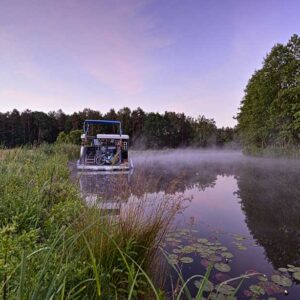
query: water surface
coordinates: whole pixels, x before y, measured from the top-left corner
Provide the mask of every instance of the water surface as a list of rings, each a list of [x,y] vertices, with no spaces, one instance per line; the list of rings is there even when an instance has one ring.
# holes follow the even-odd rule
[[[164,195],[183,198],[183,210],[174,219],[174,232],[169,234],[163,248],[171,254],[173,253],[174,262],[178,263],[186,279],[193,275],[205,273],[207,262],[213,263],[212,258],[230,266],[230,272],[221,272],[214,267],[210,277],[213,284],[246,273],[257,272],[268,275],[260,280],[257,276],[246,280],[238,291],[237,299],[251,299],[249,287],[254,284],[263,287],[265,294],[256,297],[263,300],[272,297],[279,299],[300,299],[300,284],[293,277],[293,272],[279,272],[278,268],[288,268],[288,265],[300,266],[300,161],[290,161],[244,157],[240,152],[232,152],[184,150],[180,151],[132,152],[135,168],[131,174],[106,175],[90,173],[80,174],[79,179],[81,189],[90,205],[95,204],[98,196],[106,200],[106,208],[117,214],[124,208],[130,199]],[[213,248],[216,256],[208,256],[196,250],[189,253],[178,253],[184,246],[193,245],[201,249],[202,240],[199,244],[198,238],[207,240],[203,247]],[[292,280],[292,287],[276,285],[272,281],[271,275],[279,275]],[[226,251],[234,256],[226,260],[215,247],[227,247]],[[190,263],[180,263],[181,257],[189,257],[194,260]],[[191,292],[196,294],[196,288],[191,280],[190,287]],[[118,185],[124,186],[124,180],[127,184],[127,188],[120,190]],[[170,272],[176,281],[176,274],[170,268]],[[171,288],[170,283],[166,282],[166,290]],[[288,296],[284,295],[284,290],[288,291]]]

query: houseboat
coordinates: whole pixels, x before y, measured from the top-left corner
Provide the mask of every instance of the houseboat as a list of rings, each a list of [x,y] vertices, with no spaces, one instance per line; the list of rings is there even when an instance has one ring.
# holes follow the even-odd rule
[[[132,162],[129,158],[128,154],[129,136],[122,133],[121,121],[109,120],[84,120],[83,133],[81,136],[82,143],[80,151],[80,157],[77,163],[77,170],[98,171],[122,171],[129,170],[133,168]],[[118,128],[118,133],[113,133],[109,134],[103,133],[95,133],[95,127],[92,131],[92,126],[96,125],[111,125]]]

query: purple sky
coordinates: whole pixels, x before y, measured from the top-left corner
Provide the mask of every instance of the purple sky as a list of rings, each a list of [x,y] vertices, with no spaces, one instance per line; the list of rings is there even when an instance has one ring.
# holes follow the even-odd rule
[[[0,111],[6,111],[15,108],[21,110],[28,109],[46,111],[61,109],[68,113],[80,110],[86,107],[104,112],[113,107],[117,109],[127,106],[133,109],[139,106],[148,111],[170,111],[183,112],[195,118],[200,114],[216,120],[218,126],[231,126],[236,123],[232,118],[237,112],[247,81],[255,69],[260,68],[263,58],[276,42],[286,43],[293,33],[300,34],[300,2],[296,0],[243,0],[230,1],[224,0],[155,0],[151,1],[133,0],[109,0],[105,1],[97,0],[0,0]]]

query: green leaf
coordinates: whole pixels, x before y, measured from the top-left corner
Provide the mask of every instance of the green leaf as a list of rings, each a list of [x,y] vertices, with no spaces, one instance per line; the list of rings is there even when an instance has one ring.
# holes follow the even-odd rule
[[[265,293],[265,291],[261,286],[257,285],[250,285],[249,290],[256,295],[264,295]]]
[[[272,281],[279,285],[286,287],[290,287],[292,284],[292,283],[291,279],[283,275],[272,275],[271,278]]]
[[[217,263],[214,265],[215,269],[216,269],[221,272],[228,272],[232,269],[231,268],[228,264],[222,263]]]
[[[194,261],[193,258],[189,257],[184,257],[180,258],[180,261],[183,263],[192,263]]]
[[[295,272],[294,274],[293,272],[293,276],[296,280],[300,281],[300,272]]]

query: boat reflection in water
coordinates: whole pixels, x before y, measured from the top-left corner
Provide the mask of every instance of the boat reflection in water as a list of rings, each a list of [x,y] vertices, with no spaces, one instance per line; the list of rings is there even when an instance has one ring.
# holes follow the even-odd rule
[[[127,171],[123,171],[101,172],[78,172],[77,175],[81,193],[86,202],[89,207],[95,207],[104,211],[110,215],[120,215],[121,207],[127,203],[130,195],[129,189],[123,188],[128,186],[132,172],[133,171]]]

